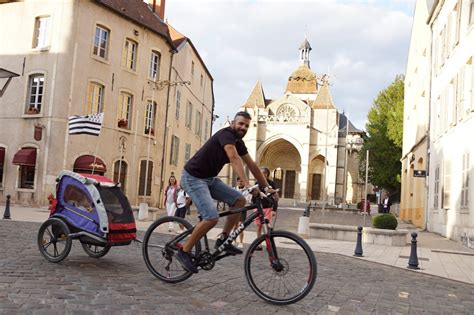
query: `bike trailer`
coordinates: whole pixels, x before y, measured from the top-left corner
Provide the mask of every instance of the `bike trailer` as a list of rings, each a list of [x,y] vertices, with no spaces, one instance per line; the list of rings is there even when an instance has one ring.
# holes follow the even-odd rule
[[[55,209],[51,209],[51,217],[57,217],[67,222],[75,238],[79,238],[82,243],[97,245],[102,245],[105,243],[110,246],[123,245],[129,245],[136,237],[136,226],[132,210],[127,198],[123,193],[118,185],[106,177],[97,175],[76,173],[68,170],[64,170],[59,174],[56,195],[57,203]]]

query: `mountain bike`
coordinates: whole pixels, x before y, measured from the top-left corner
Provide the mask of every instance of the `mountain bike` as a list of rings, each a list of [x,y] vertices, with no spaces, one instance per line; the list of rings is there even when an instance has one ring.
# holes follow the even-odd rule
[[[233,242],[254,220],[260,220],[264,227],[262,235],[254,240],[249,246],[244,259],[245,276],[250,287],[258,296],[267,302],[279,305],[285,305],[294,303],[305,297],[312,289],[316,281],[317,273],[317,264],[315,256],[308,244],[299,236],[291,232],[274,230],[269,225],[269,221],[265,218],[260,198],[256,198],[256,202],[248,206],[219,213],[219,217],[254,210],[227,238],[218,248],[211,252],[207,234],[196,243],[191,252],[195,265],[200,269],[208,271],[213,269],[217,261],[232,255],[224,251],[225,244]],[[142,252],[147,267],[154,276],[167,283],[177,283],[188,279],[193,273],[186,271],[175,258],[176,253],[192,232],[194,227],[186,220],[176,217],[166,216],[155,221],[147,230],[143,240]],[[178,235],[167,230],[170,222],[181,225],[186,230]]]

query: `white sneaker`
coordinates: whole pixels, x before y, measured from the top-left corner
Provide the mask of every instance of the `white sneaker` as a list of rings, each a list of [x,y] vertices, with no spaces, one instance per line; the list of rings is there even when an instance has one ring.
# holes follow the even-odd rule
[[[243,248],[243,243],[238,243],[237,247],[239,248]]]

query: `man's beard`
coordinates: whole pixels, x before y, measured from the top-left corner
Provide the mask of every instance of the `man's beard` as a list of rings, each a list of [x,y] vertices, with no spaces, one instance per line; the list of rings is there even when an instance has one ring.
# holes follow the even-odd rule
[[[246,134],[246,132],[244,131],[240,131],[237,129],[235,129],[233,128],[234,133],[237,138],[242,139],[243,139],[243,138]]]

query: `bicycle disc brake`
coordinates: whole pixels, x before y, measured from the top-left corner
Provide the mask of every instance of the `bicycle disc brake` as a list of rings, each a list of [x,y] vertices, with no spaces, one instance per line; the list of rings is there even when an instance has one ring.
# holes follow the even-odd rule
[[[283,259],[279,258],[281,259],[275,260],[272,263],[272,268],[275,274],[282,276],[287,274],[289,270],[289,265],[287,261]]]
[[[208,271],[212,269],[215,265],[215,261],[210,253],[206,252],[201,252],[197,258],[198,263],[196,264],[204,270]]]

